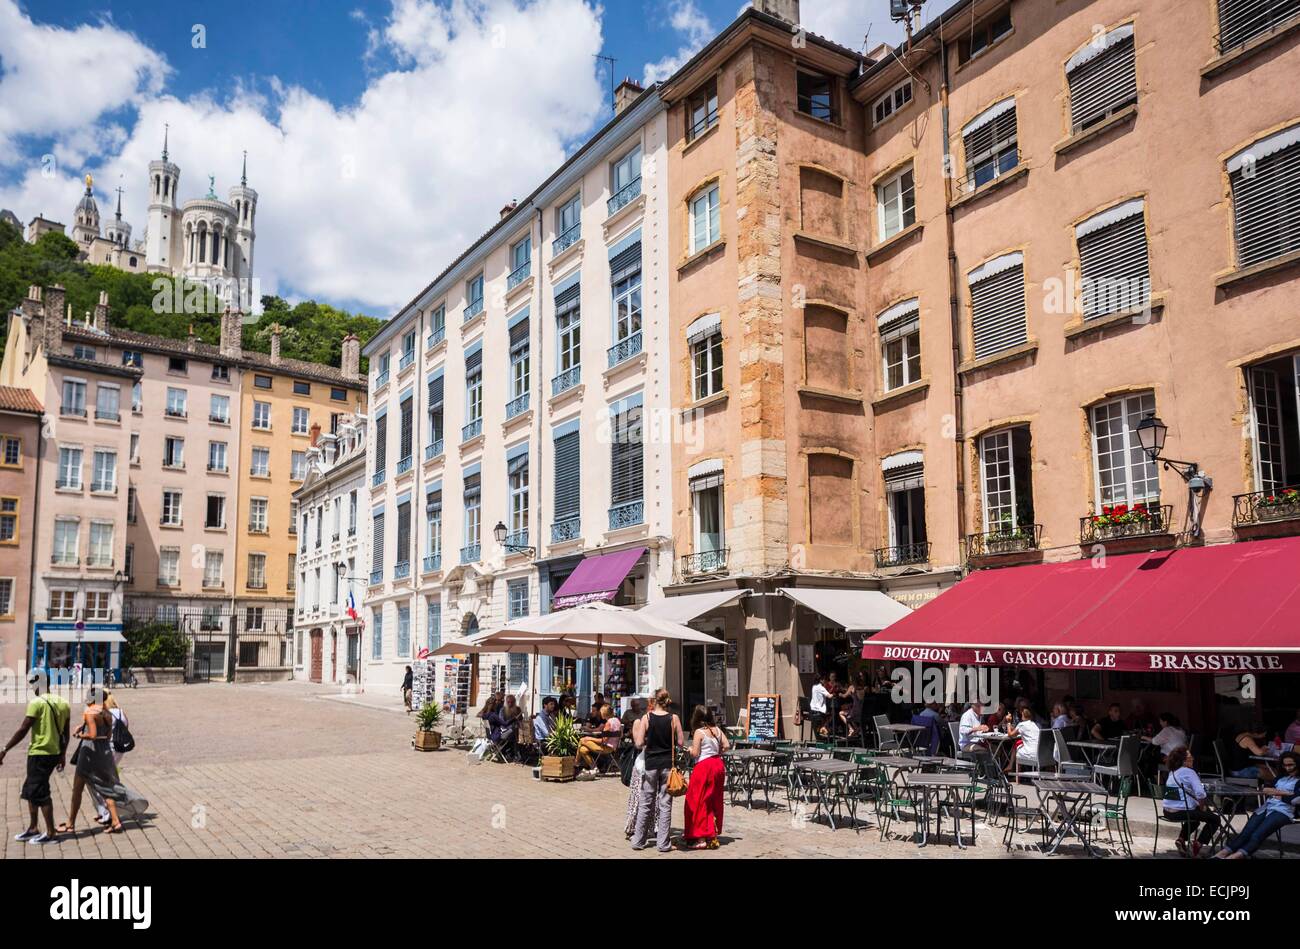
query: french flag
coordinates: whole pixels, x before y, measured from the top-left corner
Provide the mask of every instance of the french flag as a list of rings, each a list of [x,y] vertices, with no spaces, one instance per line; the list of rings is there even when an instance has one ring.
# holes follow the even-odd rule
[[[356,607],[354,591],[349,590],[347,600],[347,604],[346,608],[347,614],[351,619],[355,620],[359,619]]]

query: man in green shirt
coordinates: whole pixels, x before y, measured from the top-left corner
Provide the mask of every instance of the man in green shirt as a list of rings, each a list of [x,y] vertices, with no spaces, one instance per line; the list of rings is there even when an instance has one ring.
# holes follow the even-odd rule
[[[31,733],[27,761],[27,774],[20,797],[28,803],[30,818],[29,827],[14,838],[32,844],[44,844],[56,838],[49,778],[55,770],[63,771],[69,737],[70,707],[64,698],[49,693],[45,675],[36,669],[27,677],[33,696],[26,709],[23,722],[0,754],[0,765],[3,765],[5,754]],[[38,815],[44,815],[46,832],[40,833],[38,827]]]

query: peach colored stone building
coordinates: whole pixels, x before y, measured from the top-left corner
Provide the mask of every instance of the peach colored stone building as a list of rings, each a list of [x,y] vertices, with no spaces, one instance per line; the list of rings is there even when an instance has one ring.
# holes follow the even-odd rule
[[[28,389],[0,387],[0,669],[18,670],[25,665],[31,619],[31,588],[34,540],[36,532],[34,501],[37,490],[43,416],[43,406]]]

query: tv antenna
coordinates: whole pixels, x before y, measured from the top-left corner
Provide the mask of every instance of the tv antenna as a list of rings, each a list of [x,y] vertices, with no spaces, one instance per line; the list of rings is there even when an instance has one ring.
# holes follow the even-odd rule
[[[890,16],[893,21],[903,23],[905,27],[908,46],[912,41],[913,31],[915,23],[919,22],[921,9],[924,4],[925,0],[890,0]]]
[[[616,58],[607,55],[599,54],[595,54],[595,58],[606,64],[609,78],[611,111],[616,111],[615,94],[614,69]]]

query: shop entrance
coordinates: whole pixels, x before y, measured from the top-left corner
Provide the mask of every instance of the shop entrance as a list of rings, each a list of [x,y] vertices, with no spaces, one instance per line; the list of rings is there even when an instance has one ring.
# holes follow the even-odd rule
[[[683,684],[681,707],[684,715],[689,716],[696,705],[702,704],[712,709],[719,724],[725,724],[725,648],[723,643],[713,644],[688,644],[682,646]]]

